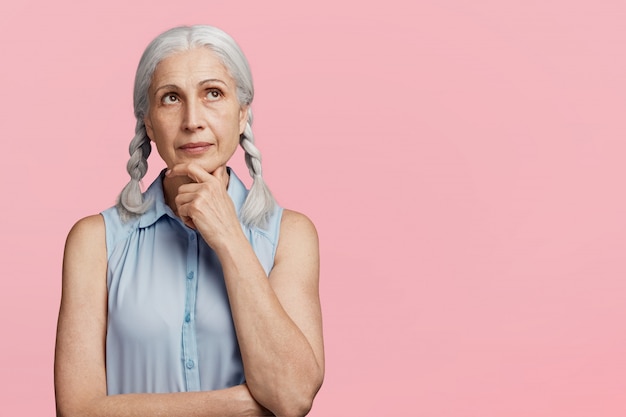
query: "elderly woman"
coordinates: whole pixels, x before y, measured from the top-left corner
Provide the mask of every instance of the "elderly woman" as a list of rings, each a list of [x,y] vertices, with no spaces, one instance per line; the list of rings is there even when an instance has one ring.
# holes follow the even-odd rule
[[[137,133],[130,144],[129,181],[116,206],[77,222],[70,232],[65,246],[61,308],[59,315],[55,363],[57,416],[233,416],[256,415],[299,416],[307,414],[324,376],[324,360],[318,283],[319,265],[317,233],[306,216],[277,206],[262,179],[260,157],[251,129],[253,88],[248,62],[233,39],[220,30],[209,26],[177,27],[158,36],[145,50],[138,67],[133,91]],[[138,184],[146,172],[152,141],[167,167],[142,195]],[[253,181],[249,191],[227,165],[240,143]]]

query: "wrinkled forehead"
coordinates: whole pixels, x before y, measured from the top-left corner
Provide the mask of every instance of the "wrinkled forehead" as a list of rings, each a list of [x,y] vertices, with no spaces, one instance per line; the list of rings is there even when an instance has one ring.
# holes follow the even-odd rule
[[[157,65],[152,75],[151,84],[151,88],[155,85],[166,81],[179,83],[209,79],[216,79],[234,87],[235,81],[229,69],[218,54],[206,47],[200,47],[173,53],[161,60]]]

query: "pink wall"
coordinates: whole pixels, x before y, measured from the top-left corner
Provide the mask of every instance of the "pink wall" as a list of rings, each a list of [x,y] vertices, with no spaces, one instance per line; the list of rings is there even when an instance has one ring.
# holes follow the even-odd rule
[[[0,59],[3,198],[0,228],[4,250],[0,254],[0,313],[3,336],[0,344],[1,414],[11,416],[54,415],[52,371],[55,326],[60,292],[60,269],[64,239],[74,220],[110,206],[125,181],[126,149],[134,128],[131,100],[132,78],[140,53],[151,38],[172,25],[203,22],[218,25],[238,39],[250,59],[256,82],[256,136],[264,154],[266,177],[282,205],[306,212],[317,224],[321,238],[323,262],[322,286],[328,375],[310,416],[543,417],[624,416],[626,379],[626,141],[626,3],[619,1],[390,0],[373,7],[358,1],[318,1],[304,7],[288,1],[222,2],[213,1],[83,2],[33,0],[0,5]],[[160,166],[154,154],[150,180]]]

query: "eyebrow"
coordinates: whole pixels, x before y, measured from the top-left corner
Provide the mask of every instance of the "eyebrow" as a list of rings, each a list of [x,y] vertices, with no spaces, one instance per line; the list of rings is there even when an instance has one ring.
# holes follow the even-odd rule
[[[178,88],[176,85],[172,84],[165,84],[167,85],[163,85],[155,89],[154,94],[155,97],[159,91],[163,89],[173,90],[177,90]]]
[[[228,84],[222,80],[212,78],[214,79],[207,79],[202,81],[197,84],[200,86],[201,86],[205,84],[215,82],[220,83],[228,87]]]
[[[167,84],[165,85],[159,86],[159,87],[155,89],[154,93],[155,97],[159,91],[163,89],[174,90],[178,90],[179,88],[177,85],[173,84]],[[203,86],[204,84],[217,82],[222,84],[228,87],[227,83],[219,79],[211,78],[212,79],[207,79],[203,80],[198,83],[198,86]]]

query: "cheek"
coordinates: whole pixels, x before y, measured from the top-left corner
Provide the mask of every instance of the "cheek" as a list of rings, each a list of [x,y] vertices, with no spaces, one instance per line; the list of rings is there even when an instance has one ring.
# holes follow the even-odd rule
[[[152,132],[151,134],[148,130],[148,126],[146,124],[146,128],[149,135],[154,142],[157,142],[165,140],[172,135],[173,127],[174,126],[171,120],[162,117],[160,118],[151,118],[151,125],[150,129]]]
[[[215,134],[225,140],[229,140],[236,137],[237,141],[239,140],[239,136],[244,131],[242,130],[245,125],[242,126],[241,121],[237,112],[227,111],[217,113],[211,119],[210,125]]]

